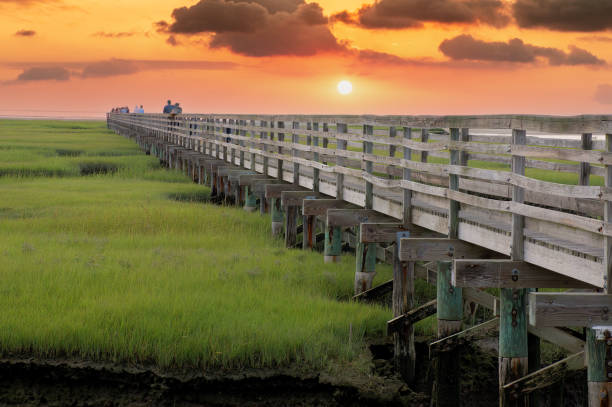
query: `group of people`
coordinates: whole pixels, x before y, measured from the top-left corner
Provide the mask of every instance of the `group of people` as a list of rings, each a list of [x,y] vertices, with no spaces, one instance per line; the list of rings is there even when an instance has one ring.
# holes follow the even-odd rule
[[[171,100],[167,100],[167,105],[164,106],[163,111],[164,114],[182,114],[182,108],[178,102],[172,104]],[[111,109],[111,113],[130,113],[130,109],[126,106],[116,107]],[[144,110],[143,105],[136,105],[132,113],[139,113],[144,114]]]
[[[167,105],[164,106],[163,111],[164,114],[181,114],[182,112],[182,108],[178,102],[174,104],[172,104],[171,100],[167,100]]]
[[[130,113],[130,111],[129,107],[125,106],[121,107],[116,107],[112,109],[111,108],[111,113]],[[133,113],[139,113],[144,114],[144,110],[143,105],[137,106],[139,105],[136,105],[133,111]]]

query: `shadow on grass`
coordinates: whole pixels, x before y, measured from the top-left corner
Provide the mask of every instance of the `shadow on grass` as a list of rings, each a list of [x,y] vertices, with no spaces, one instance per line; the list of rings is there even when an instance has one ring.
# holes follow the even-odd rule
[[[171,193],[167,194],[167,198],[173,200],[181,202],[186,202],[203,203],[210,202],[209,192],[205,190],[200,191],[196,191],[182,192]]]
[[[119,170],[119,166],[115,163],[103,162],[80,162],[79,167],[80,175],[95,175],[115,173]]]

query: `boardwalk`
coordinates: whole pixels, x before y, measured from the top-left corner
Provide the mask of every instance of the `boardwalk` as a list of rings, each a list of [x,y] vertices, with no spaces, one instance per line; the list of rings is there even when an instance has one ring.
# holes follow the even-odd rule
[[[608,322],[611,300],[612,196],[612,116],[549,117],[545,116],[464,116],[450,117],[179,115],[110,114],[107,121],[110,129],[136,139],[142,147],[169,165],[187,171],[197,182],[210,184],[213,194],[232,198],[249,210],[271,211],[273,234],[284,234],[287,246],[296,246],[301,231],[303,248],[313,248],[317,239],[317,223],[323,223],[325,261],[338,261],[346,228],[357,228],[355,290],[358,299],[375,296],[377,291],[393,290],[394,319],[389,322],[388,331],[395,336],[397,365],[407,381],[412,380],[415,361],[412,323],[437,312],[439,340],[429,348],[439,357],[438,368],[444,369],[456,362],[456,345],[499,329],[500,347],[500,398],[503,405],[527,405],[531,392],[561,379],[565,371],[588,365],[590,406],[610,405],[611,347],[612,323]],[[546,339],[572,352],[566,360],[539,370],[538,338]],[[427,277],[439,287],[435,302],[414,309],[412,295],[415,276]],[[462,330],[465,301],[493,309],[495,318],[481,325]],[[456,405],[458,397],[457,381],[441,373],[437,379],[436,405]],[[394,280],[380,287],[371,288],[377,258],[388,257],[395,264]],[[570,290],[562,293],[538,293],[536,288],[561,288]],[[586,339],[574,331],[558,327],[588,327]],[[499,299],[479,289],[487,287],[501,288]]]

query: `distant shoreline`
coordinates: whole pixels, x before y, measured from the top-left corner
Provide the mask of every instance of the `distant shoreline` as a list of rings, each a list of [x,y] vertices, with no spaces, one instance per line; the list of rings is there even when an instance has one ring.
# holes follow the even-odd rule
[[[105,121],[107,117],[99,117],[73,116],[75,117],[67,116],[36,116],[30,115],[26,116],[8,115],[0,115],[0,120],[4,119],[23,120],[50,120],[73,121]]]

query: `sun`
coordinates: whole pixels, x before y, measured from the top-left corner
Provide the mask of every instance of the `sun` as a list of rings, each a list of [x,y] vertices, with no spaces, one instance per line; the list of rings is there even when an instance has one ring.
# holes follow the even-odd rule
[[[339,93],[343,95],[347,95],[351,93],[352,91],[352,85],[349,81],[345,80],[343,80],[338,83],[337,88]]]

